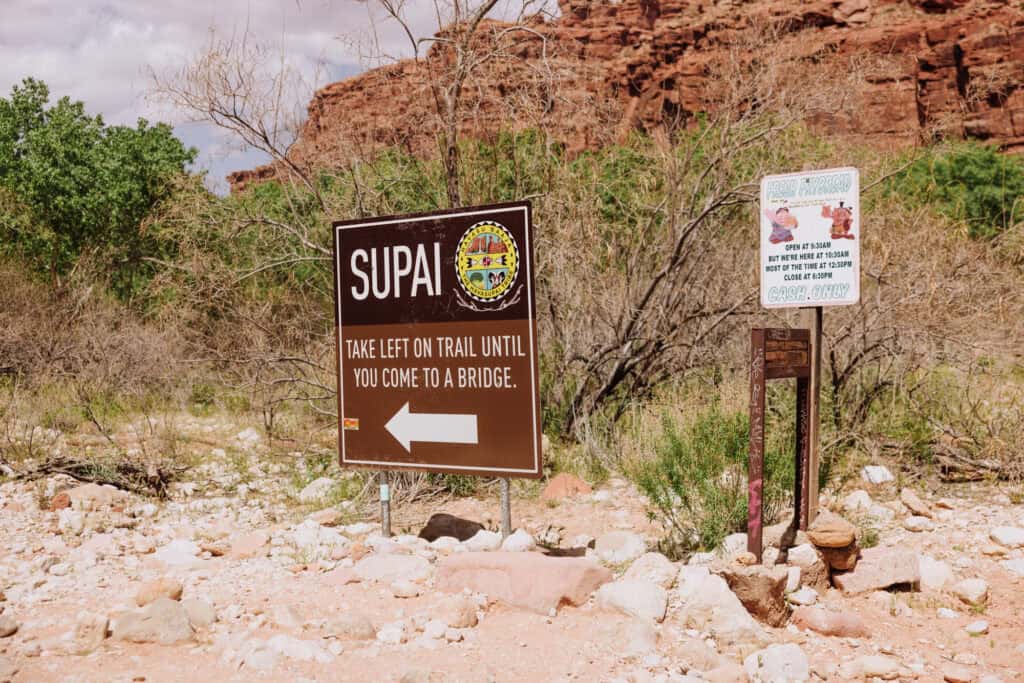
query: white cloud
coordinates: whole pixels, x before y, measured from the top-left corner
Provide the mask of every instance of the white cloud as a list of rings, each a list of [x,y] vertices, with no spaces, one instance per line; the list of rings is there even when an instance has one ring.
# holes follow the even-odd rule
[[[246,34],[255,40],[280,46],[290,66],[300,72],[311,87],[325,84],[315,81],[350,75],[373,63],[362,58],[378,51],[396,57],[408,56],[412,51],[400,28],[363,0],[0,0],[0,95],[7,96],[11,87],[30,75],[48,83],[54,99],[66,95],[85,102],[88,112],[102,114],[108,123],[133,124],[138,117],[172,122],[185,141],[200,148],[201,166],[210,170],[211,176],[221,177],[231,170],[249,167],[262,160],[256,155],[228,150],[228,142],[209,126],[189,123],[183,113],[166,110],[146,97],[150,87],[149,70],[163,71],[179,67],[207,43],[211,29],[224,36]],[[407,17],[417,36],[431,35],[438,26],[433,1],[409,0]],[[515,13],[513,0],[506,0],[493,15],[507,19]],[[311,92],[299,93],[304,107]]]

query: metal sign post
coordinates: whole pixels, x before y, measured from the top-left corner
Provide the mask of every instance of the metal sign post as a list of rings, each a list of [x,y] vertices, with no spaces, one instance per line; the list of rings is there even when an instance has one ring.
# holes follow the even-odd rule
[[[390,493],[390,479],[389,472],[385,470],[380,472],[380,494],[382,535],[386,537],[391,537]]]
[[[501,518],[501,531],[503,539],[508,537],[512,533],[511,516],[510,487],[510,480],[507,478],[500,478]]]

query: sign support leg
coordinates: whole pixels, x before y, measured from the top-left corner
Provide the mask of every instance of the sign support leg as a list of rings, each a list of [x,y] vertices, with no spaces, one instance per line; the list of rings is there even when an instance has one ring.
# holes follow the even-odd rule
[[[512,532],[511,525],[510,478],[500,478],[501,516],[501,531],[503,539],[508,537]]]
[[[381,513],[382,535],[386,537],[391,537],[390,490],[390,481],[389,472],[385,470],[380,473],[380,495]]]
[[[820,443],[820,399],[822,344],[823,306],[804,309],[805,325],[810,331],[811,353],[811,371],[809,391],[809,402],[808,453],[806,473],[807,481],[806,521],[808,525],[816,519],[819,497]]]
[[[764,330],[754,329],[751,337],[749,448],[748,473],[748,516],[747,539],[748,551],[754,554],[758,563],[762,561],[762,504],[763,484],[765,388],[765,365]]]

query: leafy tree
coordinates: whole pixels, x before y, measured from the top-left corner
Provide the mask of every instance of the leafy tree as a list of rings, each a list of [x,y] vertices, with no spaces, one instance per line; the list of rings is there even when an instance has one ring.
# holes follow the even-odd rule
[[[977,238],[991,238],[997,236],[1019,221],[1024,220],[1024,161],[1009,155],[1000,154],[996,147],[972,142],[967,142],[927,154],[890,182],[890,186],[900,194],[922,203],[935,205],[941,213],[955,220],[965,223],[971,236]]]
[[[23,257],[37,270],[57,279],[69,272],[83,255],[90,254],[109,270],[112,288],[123,297],[129,297],[152,274],[153,266],[146,257],[166,257],[174,248],[145,223],[155,206],[172,192],[173,182],[195,157],[195,150],[185,148],[166,123],[151,124],[140,118],[135,127],[105,125],[101,117],[87,115],[84,104],[65,97],[49,106],[49,90],[43,82],[29,78],[13,88],[9,99],[0,98],[0,231],[5,249]]]

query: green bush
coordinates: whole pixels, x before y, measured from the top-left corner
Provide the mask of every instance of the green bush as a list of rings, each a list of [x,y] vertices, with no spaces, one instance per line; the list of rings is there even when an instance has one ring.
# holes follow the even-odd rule
[[[970,236],[977,238],[990,238],[998,236],[1024,218],[1024,161],[1017,157],[1001,154],[996,147],[968,142],[928,152],[907,169],[889,181],[890,189],[912,201],[924,205],[932,205],[943,214],[966,225]]]
[[[747,475],[749,432],[749,418],[742,412],[725,414],[716,404],[698,415],[692,426],[684,430],[669,416],[664,418],[655,457],[632,468],[631,476],[652,505],[651,516],[660,520],[668,531],[665,550],[677,556],[693,550],[714,550],[731,533],[745,531],[747,516]],[[794,475],[792,448],[775,448],[777,441],[791,442],[791,433],[775,439],[766,438],[764,497],[765,522],[774,520],[789,497]]]

